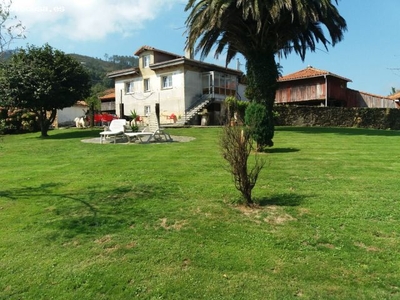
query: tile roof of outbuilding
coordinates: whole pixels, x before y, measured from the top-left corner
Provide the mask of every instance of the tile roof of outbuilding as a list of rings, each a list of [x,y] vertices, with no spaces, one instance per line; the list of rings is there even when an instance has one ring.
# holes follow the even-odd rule
[[[109,93],[103,96],[99,97],[99,99],[103,101],[104,100],[115,99],[115,92],[111,92],[113,93]]]
[[[278,79],[279,82],[287,81],[304,79],[317,77],[326,76],[331,76],[339,78],[344,80],[348,82],[351,82],[351,80],[347,78],[343,77],[327,71],[314,68],[312,66],[308,66],[307,68],[287,75],[283,76]]]
[[[362,94],[375,97],[375,98],[379,98],[387,100],[396,100],[394,99],[389,96],[384,96],[371,93],[357,90],[349,89],[348,87],[348,90],[359,92],[361,94]]]
[[[395,100],[400,99],[400,92],[398,92],[389,96],[387,96],[391,99]]]

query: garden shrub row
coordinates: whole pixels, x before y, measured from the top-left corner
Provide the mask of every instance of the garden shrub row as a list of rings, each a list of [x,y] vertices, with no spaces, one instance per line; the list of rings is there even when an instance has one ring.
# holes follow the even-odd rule
[[[274,108],[275,112],[275,125],[280,126],[310,126],[333,127],[352,127],[378,129],[383,129],[400,130],[400,109],[378,108],[355,108],[333,107],[290,106],[277,106]]]
[[[0,134],[24,133],[27,132],[34,132],[40,130],[36,120],[36,114],[26,109],[12,108],[8,108],[10,109],[0,107]]]

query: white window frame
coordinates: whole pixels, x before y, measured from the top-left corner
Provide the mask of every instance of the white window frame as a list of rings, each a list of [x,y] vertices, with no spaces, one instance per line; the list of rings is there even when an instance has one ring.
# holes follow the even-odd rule
[[[143,80],[143,88],[144,92],[150,92],[150,79],[148,78],[144,79]]]
[[[144,105],[144,115],[146,116],[150,116],[151,112],[151,107],[150,105],[146,105],[145,107]]]
[[[128,81],[130,82],[125,82],[125,92],[126,94],[133,93],[134,93],[134,81]]]
[[[173,87],[172,82],[173,82],[172,79],[172,74],[169,74],[161,76],[161,89],[171,89]]]
[[[150,64],[150,55],[145,55],[142,57],[143,67],[144,68],[148,68]]]

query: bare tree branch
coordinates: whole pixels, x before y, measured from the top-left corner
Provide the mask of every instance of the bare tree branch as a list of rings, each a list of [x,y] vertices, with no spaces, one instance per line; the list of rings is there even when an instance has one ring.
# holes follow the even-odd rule
[[[8,0],[3,0],[0,4],[0,56],[3,56],[5,51],[9,49],[11,42],[17,39],[25,39],[25,28],[15,15],[12,15],[10,9],[12,5],[12,0],[6,1]]]

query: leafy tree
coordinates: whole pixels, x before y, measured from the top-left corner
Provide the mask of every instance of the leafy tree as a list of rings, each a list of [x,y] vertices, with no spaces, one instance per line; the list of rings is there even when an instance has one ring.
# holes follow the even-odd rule
[[[89,76],[80,63],[64,53],[46,44],[42,47],[28,46],[27,49],[21,49],[5,64],[0,68],[0,97],[6,105],[10,107],[25,108],[36,113],[40,127],[42,137],[46,137],[50,126],[54,121],[56,116],[57,110],[72,106],[76,101],[81,100],[89,96],[90,90],[90,80]]]
[[[12,6],[12,1],[6,1],[4,0],[0,2],[0,53],[1,57],[8,48],[11,42],[16,39],[21,39],[25,38],[24,31],[25,33],[25,28],[20,21],[18,21],[16,16],[11,15],[10,10],[11,4]]]
[[[224,104],[226,111],[226,122],[228,122],[228,124],[233,121],[234,123],[238,124],[239,121],[244,119],[245,112],[247,107],[249,104],[249,102],[240,100],[233,96],[229,96],[224,100]]]
[[[95,112],[101,110],[101,105],[100,96],[104,95],[105,87],[100,83],[96,83],[98,84],[92,85],[90,95],[89,97],[84,100],[88,104],[89,108],[89,117],[90,127],[94,127],[95,123],[94,116]]]
[[[266,108],[266,116],[268,120],[269,134],[263,141],[257,141],[262,146],[271,146],[274,132],[273,115],[272,111],[277,87],[278,67],[274,57],[278,52],[286,56],[294,50],[304,61],[306,50],[315,51],[318,41],[326,47],[330,44],[334,45],[343,39],[343,33],[346,29],[346,22],[332,2],[337,4],[337,0],[193,0],[189,0],[184,11],[190,10],[186,23],[188,36],[186,47],[201,53],[202,58],[206,57],[215,46],[215,56],[226,52],[226,61],[227,65],[240,52],[246,59],[248,85],[250,100],[263,104]],[[326,27],[330,40],[326,37],[322,25]]]

